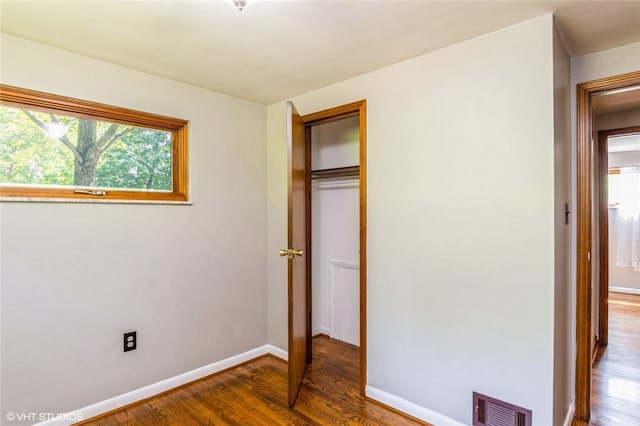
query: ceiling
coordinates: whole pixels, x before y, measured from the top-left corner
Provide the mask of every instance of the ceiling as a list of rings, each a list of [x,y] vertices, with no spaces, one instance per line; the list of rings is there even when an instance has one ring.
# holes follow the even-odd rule
[[[640,150],[640,134],[632,134],[628,135],[614,136],[608,138],[608,150],[610,153],[615,152],[621,152],[636,151]]]
[[[601,93],[592,94],[591,99],[592,107],[595,113],[602,114],[612,113],[629,110],[640,109],[640,86],[636,85],[622,89],[613,90]]]
[[[0,0],[0,28],[3,32],[91,57],[264,104],[276,102],[344,80],[486,33],[551,12],[555,12],[560,32],[571,56],[577,56],[640,41],[640,1],[402,1],[262,0],[240,11],[221,0],[149,0],[145,1],[53,0]]]

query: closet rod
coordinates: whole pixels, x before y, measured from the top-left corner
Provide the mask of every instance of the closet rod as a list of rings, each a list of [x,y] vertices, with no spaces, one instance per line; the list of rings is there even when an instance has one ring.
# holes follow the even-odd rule
[[[343,177],[352,177],[359,176],[360,166],[352,166],[350,167],[344,167],[327,169],[317,170],[311,170],[311,178],[314,179],[328,178]]]

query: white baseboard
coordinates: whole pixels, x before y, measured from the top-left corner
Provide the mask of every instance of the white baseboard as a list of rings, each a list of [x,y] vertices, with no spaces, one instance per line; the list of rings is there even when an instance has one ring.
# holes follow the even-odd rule
[[[328,336],[330,335],[330,331],[329,327],[314,327],[312,330],[312,336],[316,336],[320,334],[323,334]]]
[[[60,415],[56,418],[39,423],[35,426],[67,426],[82,420],[90,418],[158,394],[196,380],[235,366],[267,354],[271,354],[284,360],[288,360],[288,353],[272,345],[265,345],[240,354],[187,372],[103,401],[91,405],[65,414]]]
[[[287,352],[272,345],[266,345],[243,353],[187,372],[106,400],[88,406],[65,414],[61,414],[56,418],[39,423],[35,426],[68,426],[79,421],[85,420],[153,396],[166,391],[207,376],[235,366],[267,354],[271,354],[286,361],[289,357]],[[464,424],[445,416],[373,387],[367,385],[365,395],[370,398],[430,423],[440,426],[464,426]],[[573,405],[567,417],[570,421],[572,415]]]
[[[570,403],[568,410],[563,426],[571,426],[571,422],[572,422],[575,409],[575,405],[572,403],[571,405]]]
[[[282,360],[287,361],[288,361],[288,352],[271,345],[264,345],[267,349],[267,353],[268,353],[282,359]]]
[[[640,295],[640,289],[631,288],[625,287],[614,286],[610,286],[609,289],[610,292],[633,294]]]
[[[375,388],[366,385],[365,395],[370,398],[417,418],[438,426],[465,426],[464,424],[445,416],[413,403],[397,396]]]

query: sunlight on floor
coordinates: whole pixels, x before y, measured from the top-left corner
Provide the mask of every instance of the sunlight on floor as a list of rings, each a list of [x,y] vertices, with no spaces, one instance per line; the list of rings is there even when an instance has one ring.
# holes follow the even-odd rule
[[[607,386],[609,394],[614,397],[633,402],[637,402],[640,398],[640,384],[636,381],[629,380],[625,379],[616,378],[612,378],[607,381]]]
[[[626,302],[622,301],[608,300],[608,303],[611,304],[624,305],[629,306],[633,306],[640,307],[640,303],[636,303]]]

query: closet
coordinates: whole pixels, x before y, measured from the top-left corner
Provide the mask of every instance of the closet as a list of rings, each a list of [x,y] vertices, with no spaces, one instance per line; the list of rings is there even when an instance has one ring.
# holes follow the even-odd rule
[[[324,334],[335,339],[359,346],[360,342],[360,257],[359,166],[360,150],[359,115],[352,116],[314,125],[310,127],[311,175],[311,248],[312,316],[311,321],[312,335]]]

